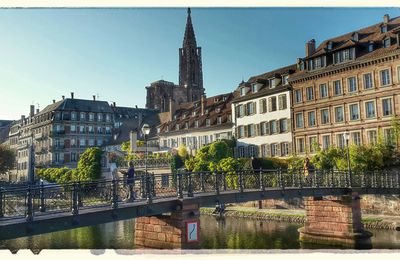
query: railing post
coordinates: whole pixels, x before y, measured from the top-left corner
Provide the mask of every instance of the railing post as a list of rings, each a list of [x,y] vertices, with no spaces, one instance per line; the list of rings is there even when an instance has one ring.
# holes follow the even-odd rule
[[[205,183],[204,172],[201,172],[200,175],[201,192],[205,192]]]
[[[399,188],[400,186],[400,181],[399,183],[400,179],[399,176],[399,172],[397,172],[396,175],[396,188]]]
[[[148,203],[152,203],[152,197],[153,193],[152,186],[152,177],[148,174],[146,178],[146,183],[147,197],[147,201]]]
[[[299,188],[302,188],[302,180],[303,172],[300,170],[297,171],[297,172],[299,183]]]
[[[29,222],[33,220],[33,210],[32,195],[31,186],[29,185],[28,187],[26,196],[27,196],[26,200],[27,204],[27,209],[25,219]]]
[[[225,170],[222,174],[223,178],[223,188],[225,192],[227,189],[227,182],[226,178],[226,174]]]
[[[40,212],[45,212],[46,209],[45,208],[44,190],[44,183],[42,179],[40,182],[40,204],[39,208]]]
[[[219,195],[220,194],[219,181],[219,175],[217,171],[212,172],[214,173],[215,179],[215,191],[216,195]]]
[[[140,176],[140,185],[141,197],[142,199],[146,197],[146,185],[145,187],[146,183],[145,176],[143,173]]]
[[[152,196],[155,197],[156,195],[156,181],[155,176],[153,171],[151,176],[152,180],[152,187],[151,185],[152,189]]]
[[[0,188],[0,218],[4,217],[3,208],[3,194],[1,186]]]
[[[112,201],[111,205],[113,209],[114,209],[118,208],[118,200],[117,185],[117,181],[116,179],[112,179]]]
[[[314,178],[313,183],[314,181],[313,186],[314,187],[318,188],[319,186],[318,182],[318,178],[317,173],[318,171],[314,169],[313,172],[313,180]]]
[[[243,172],[241,171],[239,171],[239,175],[238,178],[239,176],[238,182],[239,180],[239,191],[242,192],[244,191],[243,178]]]
[[[188,174],[188,197],[192,197],[194,196],[193,191],[192,175],[192,173],[190,172],[186,173]]]
[[[72,213],[73,215],[77,215],[78,213],[78,198],[77,183],[74,183],[72,189],[72,206],[71,204],[72,209]]]
[[[264,176],[262,168],[260,168],[259,175],[259,185],[260,191],[265,191],[264,178]]]
[[[282,171],[281,167],[279,167],[278,172],[279,176],[280,186],[282,189],[285,189],[285,186],[283,178]]]
[[[183,189],[182,184],[183,186],[182,179],[182,175],[183,174],[179,173],[177,175],[178,178],[177,179],[178,183],[177,196],[180,200],[181,199],[183,198],[183,191],[182,187]]]
[[[367,186],[366,183],[366,174],[363,170],[362,172],[362,178],[361,187],[364,188]]]

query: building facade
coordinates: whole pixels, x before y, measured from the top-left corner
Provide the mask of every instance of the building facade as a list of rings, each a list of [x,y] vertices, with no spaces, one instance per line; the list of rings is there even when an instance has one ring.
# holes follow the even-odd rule
[[[186,26],[182,48],[179,49],[179,85],[176,85],[172,82],[161,80],[151,83],[151,85],[146,87],[147,94],[146,101],[146,108],[159,110],[161,112],[168,112],[170,107],[170,102],[173,101],[179,104],[187,102],[191,102],[199,100],[204,93],[203,83],[202,66],[201,47],[197,46],[196,40],[191,18],[191,12],[189,7],[188,12]]]
[[[391,19],[386,14],[382,22],[363,29],[324,41],[316,48],[314,39],[306,43],[306,56],[297,62],[298,71],[289,79],[293,89],[294,147],[297,154],[302,155],[315,153],[318,146],[325,149],[332,145],[343,148],[346,144],[343,134],[347,131],[350,135],[349,144],[363,145],[376,143],[380,135],[389,141],[392,133],[390,127],[392,118],[400,115],[399,97],[400,86],[400,17]]]
[[[171,119],[158,126],[158,136],[161,149],[169,149],[178,148],[181,144],[185,145],[191,154],[195,154],[198,149],[214,141],[232,138],[232,129],[233,125],[231,111],[231,103],[236,94],[235,92],[206,98],[203,96],[199,101],[184,103],[175,108],[171,106]]]
[[[252,77],[246,82],[242,82],[236,91],[241,94],[232,101],[232,114],[235,124],[235,136],[237,140],[237,148],[235,151],[235,156],[240,157],[285,157],[291,155],[292,150],[291,111],[291,101],[290,86],[288,82],[290,75],[294,73],[296,69],[296,65],[292,65],[256,76]]]

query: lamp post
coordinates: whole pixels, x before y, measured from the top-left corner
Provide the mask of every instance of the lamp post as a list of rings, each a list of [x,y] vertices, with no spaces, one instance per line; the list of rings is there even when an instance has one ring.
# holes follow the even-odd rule
[[[348,184],[350,188],[352,185],[352,175],[350,163],[349,145],[349,143],[350,133],[346,130],[343,135],[344,139],[346,142],[347,156],[348,172]]]
[[[143,125],[141,130],[145,140],[145,172],[147,192],[147,196],[150,201],[151,195],[151,194],[149,182],[150,181],[149,178],[147,168],[148,147],[147,141],[147,137],[150,132],[150,126],[147,124],[143,124]]]

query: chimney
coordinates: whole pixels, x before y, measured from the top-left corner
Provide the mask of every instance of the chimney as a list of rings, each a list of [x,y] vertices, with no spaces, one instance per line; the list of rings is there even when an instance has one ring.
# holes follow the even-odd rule
[[[201,115],[204,115],[206,102],[205,100],[205,96],[204,93],[201,97],[201,102],[200,100],[201,104],[200,104],[201,106]]]
[[[386,25],[389,21],[389,19],[390,19],[388,14],[385,14],[383,17],[383,21]]]
[[[39,112],[39,108],[36,109],[36,114],[40,113]]]
[[[93,101],[96,101],[96,96],[95,95],[91,96],[93,97]]]
[[[315,39],[313,39],[309,41],[306,44],[306,57],[310,56],[311,55],[315,52]]]
[[[113,102],[113,106],[115,109],[116,105],[116,102]]]
[[[34,116],[35,106],[34,105],[30,105],[30,117]]]
[[[21,120],[24,121],[25,119],[25,115],[21,115]]]
[[[55,99],[51,100],[53,101],[53,105],[56,101]]]
[[[175,101],[171,98],[169,98],[169,106],[170,120],[171,122],[174,118],[175,110]]]
[[[71,92],[71,99],[74,99],[74,92]]]
[[[65,98],[64,94],[63,96],[62,94],[62,100],[66,99]]]

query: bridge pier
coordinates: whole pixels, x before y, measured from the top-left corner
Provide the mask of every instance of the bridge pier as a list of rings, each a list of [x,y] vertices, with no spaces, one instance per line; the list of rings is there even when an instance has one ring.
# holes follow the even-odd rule
[[[320,244],[324,244],[349,248],[371,248],[371,240],[370,242],[371,232],[365,231],[361,222],[361,217],[360,198],[357,193],[352,193],[351,195],[339,196],[315,197],[305,198],[306,218],[306,222],[304,227],[299,229],[300,235],[300,241],[304,243]]]
[[[199,204],[192,204],[183,202],[179,210],[176,211],[169,214],[146,217],[139,217],[135,219],[135,248],[142,248],[173,249],[198,249],[200,240],[199,235],[200,224],[199,219]],[[196,226],[190,223],[197,223],[197,229],[195,229]],[[189,224],[189,231],[187,229]]]

